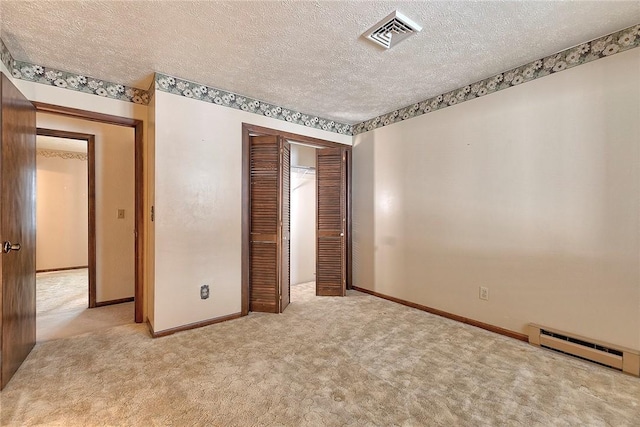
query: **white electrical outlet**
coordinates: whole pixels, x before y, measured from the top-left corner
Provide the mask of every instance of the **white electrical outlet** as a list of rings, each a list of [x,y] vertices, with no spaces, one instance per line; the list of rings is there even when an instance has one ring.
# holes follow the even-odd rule
[[[482,300],[489,300],[489,288],[487,287],[480,286],[479,289],[479,298]]]

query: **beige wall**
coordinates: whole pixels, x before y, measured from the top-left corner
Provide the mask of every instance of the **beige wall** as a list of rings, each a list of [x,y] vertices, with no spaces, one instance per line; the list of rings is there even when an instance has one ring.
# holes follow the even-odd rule
[[[530,321],[629,347],[640,348],[640,202],[640,49],[634,49],[481,98],[357,136],[354,140],[354,277],[355,285],[522,333]],[[478,300],[479,285],[490,289],[490,301]]]
[[[134,296],[134,190],[134,132],[132,128],[117,126],[47,114],[37,113],[37,127],[72,131],[96,135],[96,243],[97,247],[96,298],[98,302],[126,298]],[[117,219],[118,209],[125,209],[125,219]]]
[[[274,119],[162,92],[155,91],[155,108],[155,278],[153,327],[156,332],[196,322],[241,312],[241,196],[242,126],[244,122],[347,144],[351,144],[351,137],[305,127]],[[210,286],[210,297],[206,300],[200,300],[199,289],[204,283]]]
[[[37,172],[36,187],[36,270],[42,270],[84,266],[88,264],[87,256],[88,252],[88,205],[87,182],[87,161],[79,159],[65,159],[61,157],[46,157],[39,154],[36,159]]]
[[[290,279],[292,284],[296,284],[315,281],[316,265],[316,177],[315,170],[304,172],[293,169],[291,173],[291,190],[290,194],[291,212],[290,257]],[[316,148],[291,144],[291,166],[316,167]]]

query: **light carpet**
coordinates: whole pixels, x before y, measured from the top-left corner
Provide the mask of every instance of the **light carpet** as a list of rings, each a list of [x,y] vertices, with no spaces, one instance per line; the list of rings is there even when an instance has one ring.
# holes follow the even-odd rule
[[[36,338],[39,342],[68,337],[97,330],[134,322],[134,303],[132,302],[88,309],[88,269],[75,269],[61,271],[40,273],[36,274]]]
[[[255,313],[239,319],[152,340],[144,325],[125,325],[79,336],[38,344],[1,396],[1,425],[95,426],[395,426],[548,426],[561,425],[590,426],[638,426],[640,421],[640,379],[621,373],[361,293],[349,291],[347,297],[315,297],[312,284],[292,287],[292,304],[280,315]]]

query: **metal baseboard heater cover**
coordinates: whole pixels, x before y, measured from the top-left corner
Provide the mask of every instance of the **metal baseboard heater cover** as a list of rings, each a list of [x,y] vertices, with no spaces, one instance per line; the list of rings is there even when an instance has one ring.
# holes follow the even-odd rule
[[[618,346],[550,328],[536,324],[529,324],[529,343],[533,345],[542,347],[554,350],[616,369],[635,376],[640,376],[640,351]]]

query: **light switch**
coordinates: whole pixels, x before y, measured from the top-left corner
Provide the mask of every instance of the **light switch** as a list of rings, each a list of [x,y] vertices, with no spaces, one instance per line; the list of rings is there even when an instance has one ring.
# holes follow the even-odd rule
[[[118,209],[118,214],[117,218],[120,219],[124,219],[125,217],[125,209]]]

